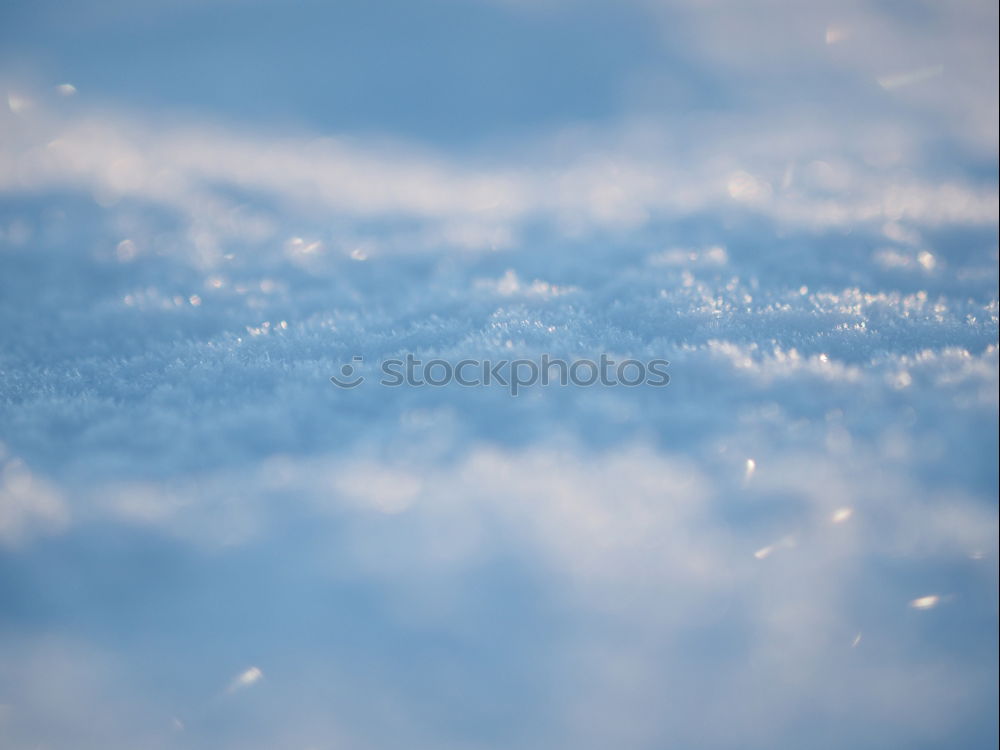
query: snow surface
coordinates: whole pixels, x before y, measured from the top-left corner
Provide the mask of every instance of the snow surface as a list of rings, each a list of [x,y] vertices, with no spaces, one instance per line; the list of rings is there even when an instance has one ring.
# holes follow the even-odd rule
[[[918,748],[995,746],[997,727],[997,553],[998,299],[995,30],[995,7],[958,2],[930,31],[916,23],[894,57],[866,36],[841,68],[869,83],[826,81],[856,105],[849,118],[765,98],[732,111],[642,112],[613,124],[558,128],[485,145],[428,145],[420,121],[391,140],[308,126],[243,123],[128,105],[130,92],[89,101],[84,90],[32,86],[8,74],[8,109],[0,114],[0,745],[15,748]],[[328,378],[359,354],[370,377],[380,359],[411,353],[421,358],[667,358],[672,381],[667,388],[532,387],[514,399],[502,388],[334,388]],[[733,5],[731,17],[692,25],[718,66],[745,64],[739,44],[720,53],[715,34],[759,44],[726,28],[748,22]],[[825,26],[827,47],[853,28],[899,42],[865,2],[845,13],[870,25]],[[929,36],[945,68],[909,63]]]

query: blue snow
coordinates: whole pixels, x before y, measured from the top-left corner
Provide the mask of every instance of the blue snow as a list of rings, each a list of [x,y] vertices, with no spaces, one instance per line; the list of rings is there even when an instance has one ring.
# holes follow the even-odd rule
[[[6,2],[0,17],[0,748],[314,748],[321,749],[993,748],[998,742],[998,366],[997,6],[988,2],[908,3],[759,0],[439,0],[68,3]],[[668,359],[668,387],[487,386],[381,387],[378,363],[409,355],[425,360]],[[348,390],[329,381],[354,361],[366,382]]]

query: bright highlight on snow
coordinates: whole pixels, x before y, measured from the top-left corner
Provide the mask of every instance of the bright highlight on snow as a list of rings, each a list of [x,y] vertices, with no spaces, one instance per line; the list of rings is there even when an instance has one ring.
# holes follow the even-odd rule
[[[251,666],[235,677],[230,684],[229,688],[229,692],[234,692],[241,689],[249,687],[253,685],[263,678],[263,672],[257,667]]]

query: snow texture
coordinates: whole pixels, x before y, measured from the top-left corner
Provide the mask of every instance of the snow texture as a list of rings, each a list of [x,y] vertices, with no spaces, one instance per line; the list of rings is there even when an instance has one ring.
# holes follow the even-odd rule
[[[190,115],[166,116],[10,79],[0,134],[0,746],[15,748],[700,748],[984,747],[996,746],[998,319],[995,34],[974,3],[957,3],[932,32],[916,28],[891,67],[868,42],[840,68],[869,82],[851,118],[828,117],[807,107],[775,113],[769,98],[736,112],[661,113],[479,146],[340,135],[303,126],[261,127]],[[503,387],[381,388],[378,361],[411,353],[420,358],[667,358],[669,387],[530,387],[514,399]],[[760,43],[726,28],[749,23],[736,5],[728,17],[690,27],[724,72]],[[908,51],[944,27],[968,43],[941,42],[943,69],[909,64]],[[366,383],[338,390],[328,379],[359,354]],[[866,34],[893,39],[866,3],[849,3],[843,16],[870,19]],[[947,87],[949,71],[975,69],[984,48],[995,67]],[[827,48],[861,25],[827,26]],[[719,53],[715,35],[744,40]],[[503,3],[488,13],[530,13]]]

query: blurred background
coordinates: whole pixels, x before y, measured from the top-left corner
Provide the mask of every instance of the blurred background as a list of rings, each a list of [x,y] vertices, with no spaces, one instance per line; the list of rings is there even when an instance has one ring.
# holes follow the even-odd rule
[[[873,0],[443,0],[6,2],[0,9],[0,746],[12,748],[822,748],[994,748],[997,738],[998,133],[997,6],[980,0],[877,2]],[[514,398],[503,388],[380,388],[377,362],[410,353],[421,359],[660,358],[671,361],[669,387],[535,387]],[[328,380],[357,355],[368,383],[343,391]]]

